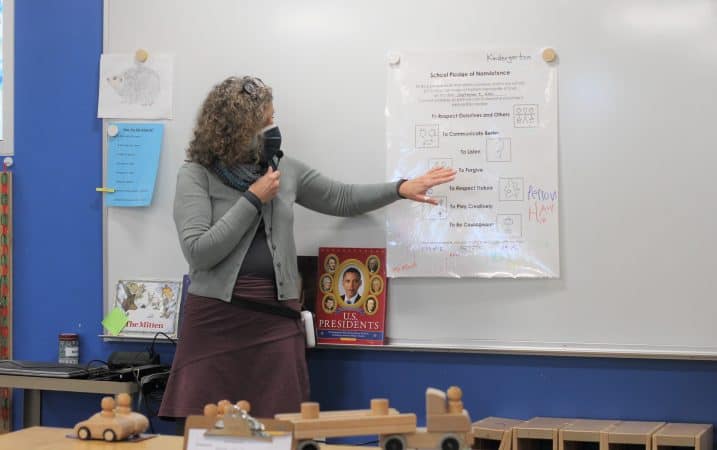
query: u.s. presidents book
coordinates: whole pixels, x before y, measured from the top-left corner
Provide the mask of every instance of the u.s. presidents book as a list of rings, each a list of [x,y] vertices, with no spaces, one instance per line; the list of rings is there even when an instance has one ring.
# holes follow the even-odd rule
[[[315,307],[317,338],[318,344],[383,345],[385,333],[386,301],[385,248],[376,248],[321,247],[319,251],[318,266],[318,283]]]

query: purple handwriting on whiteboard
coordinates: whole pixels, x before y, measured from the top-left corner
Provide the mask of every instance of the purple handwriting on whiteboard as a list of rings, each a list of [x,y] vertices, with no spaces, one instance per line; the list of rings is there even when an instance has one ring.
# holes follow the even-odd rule
[[[540,224],[544,224],[554,216],[557,214],[557,204],[558,194],[557,190],[545,190],[537,186],[529,185],[527,193],[528,205],[528,217],[529,221],[534,221]]]

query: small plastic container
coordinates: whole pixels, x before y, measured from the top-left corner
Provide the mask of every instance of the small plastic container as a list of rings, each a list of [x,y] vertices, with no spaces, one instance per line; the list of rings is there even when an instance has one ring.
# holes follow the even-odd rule
[[[61,333],[59,336],[59,363],[64,364],[79,364],[79,336],[75,333]]]

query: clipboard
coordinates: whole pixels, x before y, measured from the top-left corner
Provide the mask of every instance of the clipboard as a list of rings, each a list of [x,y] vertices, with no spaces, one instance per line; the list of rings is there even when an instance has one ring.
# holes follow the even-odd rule
[[[254,447],[258,450],[263,450],[271,448],[290,450],[293,446],[292,436],[293,432],[293,424],[288,421],[273,419],[258,419],[264,426],[266,432],[271,438],[252,436],[246,428],[225,422],[225,426],[221,431],[214,425],[223,418],[200,415],[189,415],[185,422],[183,450],[194,450],[189,445],[197,440],[198,431],[209,439],[199,439],[204,444],[210,441],[212,437],[227,437],[244,438],[236,442],[236,448],[247,449]],[[228,449],[226,441],[222,441],[222,446]],[[272,440],[276,445],[271,447]],[[212,447],[201,447],[205,449]]]

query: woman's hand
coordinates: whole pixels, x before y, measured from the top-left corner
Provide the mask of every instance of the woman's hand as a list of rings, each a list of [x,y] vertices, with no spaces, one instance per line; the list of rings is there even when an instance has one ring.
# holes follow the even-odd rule
[[[435,167],[424,174],[414,179],[408,180],[401,184],[399,190],[399,194],[405,198],[424,203],[429,203],[434,205],[438,205],[438,200],[426,195],[427,191],[435,186],[449,182],[455,179],[456,172],[453,168]]]
[[[259,198],[263,205],[271,201],[278,193],[280,185],[280,171],[274,171],[272,167],[270,166],[265,174],[254,182],[249,188],[248,190]]]

